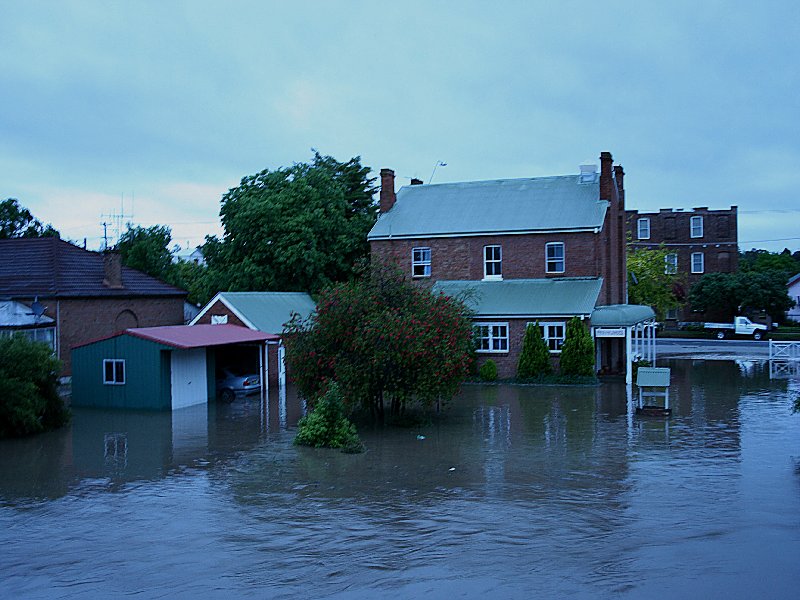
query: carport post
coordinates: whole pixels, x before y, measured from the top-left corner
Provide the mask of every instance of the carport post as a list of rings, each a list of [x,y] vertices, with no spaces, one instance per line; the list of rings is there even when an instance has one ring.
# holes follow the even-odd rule
[[[266,363],[265,358],[266,340],[259,348],[259,372],[260,382],[261,400],[263,401],[268,391],[268,383],[265,376],[265,365]]]

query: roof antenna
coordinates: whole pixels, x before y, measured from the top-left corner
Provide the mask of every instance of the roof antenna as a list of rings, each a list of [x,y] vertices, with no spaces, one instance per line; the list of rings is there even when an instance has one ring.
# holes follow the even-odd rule
[[[444,162],[438,159],[433,169],[432,174],[429,180],[429,184],[432,183],[433,178],[438,167],[446,167],[447,165],[448,164]]]

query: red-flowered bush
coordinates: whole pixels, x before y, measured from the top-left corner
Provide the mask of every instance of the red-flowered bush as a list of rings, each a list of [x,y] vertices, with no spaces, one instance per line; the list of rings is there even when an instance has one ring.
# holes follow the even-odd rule
[[[411,404],[428,407],[438,401],[446,402],[455,395],[469,370],[471,357],[472,329],[469,315],[462,302],[411,284],[394,266],[374,265],[360,279],[327,288],[321,293],[315,313],[305,320],[293,319],[285,329],[287,356],[293,378],[301,394],[312,399],[324,391],[329,381],[337,381],[348,405],[371,410],[377,416],[382,417],[386,406],[393,414],[400,414]]]

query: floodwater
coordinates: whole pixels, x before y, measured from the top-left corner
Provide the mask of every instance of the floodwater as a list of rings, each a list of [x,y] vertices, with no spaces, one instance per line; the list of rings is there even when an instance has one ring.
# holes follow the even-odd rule
[[[303,408],[291,394],[285,404],[275,396],[263,411],[258,400],[164,414],[76,410],[70,428],[29,439],[0,442],[0,595],[4,598],[228,598],[232,597],[437,598],[796,598],[800,584],[800,416],[789,409],[800,388],[797,378],[771,380],[765,363],[673,360],[672,418],[641,418],[630,415],[625,385],[617,383],[593,387],[466,386],[443,420],[417,429],[361,429],[368,451],[360,456],[292,446],[293,427]]]

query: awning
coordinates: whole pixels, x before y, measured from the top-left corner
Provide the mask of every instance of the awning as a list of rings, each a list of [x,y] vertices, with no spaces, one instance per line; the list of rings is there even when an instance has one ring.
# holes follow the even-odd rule
[[[653,310],[650,306],[640,305],[619,304],[617,305],[609,305],[596,307],[591,315],[591,327],[631,327],[638,324],[655,318],[655,314]]]

